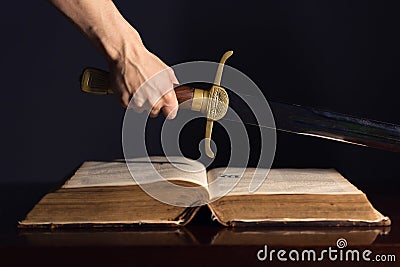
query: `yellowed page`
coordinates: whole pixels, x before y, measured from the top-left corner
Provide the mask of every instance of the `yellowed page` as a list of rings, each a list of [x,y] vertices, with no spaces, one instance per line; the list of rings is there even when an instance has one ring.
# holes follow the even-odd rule
[[[168,157],[172,164],[164,157],[150,157],[152,164],[145,158],[138,158],[127,161],[132,174],[139,176],[141,184],[156,182],[161,178],[171,181],[178,180],[191,182],[207,188],[207,180],[205,167],[199,162],[181,157]],[[127,163],[123,162],[85,162],[67,183],[63,185],[63,188],[91,187],[100,186],[116,186],[137,185],[136,181],[133,178],[127,167]],[[156,177],[157,172],[159,177]]]
[[[259,171],[259,175],[263,175],[267,174],[266,178],[259,188],[253,193],[249,193],[249,186],[254,174],[254,168],[242,169],[244,168],[216,168],[208,172],[209,188],[210,194],[213,199],[220,197],[231,187],[233,188],[227,195],[269,194],[364,194],[348,181],[334,169],[270,169],[269,174],[267,169]]]

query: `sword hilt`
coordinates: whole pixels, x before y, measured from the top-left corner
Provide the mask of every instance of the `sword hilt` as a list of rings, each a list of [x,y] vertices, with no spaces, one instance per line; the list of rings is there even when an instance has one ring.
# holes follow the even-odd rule
[[[211,139],[213,124],[213,122],[224,117],[228,109],[229,101],[228,95],[224,88],[220,86],[221,79],[224,65],[226,61],[233,53],[232,51],[227,51],[221,59],[216,75],[214,83],[209,90],[205,90],[192,87],[185,85],[180,85],[174,88],[180,108],[185,109],[202,112],[206,117],[207,119],[205,135],[205,152],[208,157],[214,158],[214,154],[211,148]],[[87,93],[101,95],[113,94],[114,92],[112,88],[108,72],[94,68],[85,68],[80,78],[81,90]]]
[[[81,90],[85,92],[90,94],[101,95],[105,95],[114,94],[114,90],[112,88],[110,83],[109,72],[102,70],[94,68],[89,67],[84,69],[82,74],[80,78],[81,86]],[[174,90],[178,100],[178,103],[181,104],[181,108],[186,109],[192,109],[194,93],[197,90],[202,90],[185,85],[180,85],[176,87],[175,86]]]

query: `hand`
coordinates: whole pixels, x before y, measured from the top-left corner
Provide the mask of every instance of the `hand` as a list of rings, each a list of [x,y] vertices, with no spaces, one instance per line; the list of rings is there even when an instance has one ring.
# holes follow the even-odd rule
[[[175,93],[173,89],[173,84],[178,82],[172,70],[156,56],[148,51],[144,46],[138,33],[122,16],[112,1],[106,0],[99,0],[95,1],[91,0],[50,0],[53,4],[75,23],[79,28],[107,59],[109,63],[113,88],[119,97],[124,107],[131,107],[140,112],[144,110],[149,110],[151,118],[157,116],[161,108],[165,116],[172,119],[176,116],[178,105]]]
[[[151,117],[157,117],[161,109],[164,115],[169,119],[173,119],[176,115],[178,107],[178,102],[173,87],[174,84],[179,84],[172,69],[170,68],[156,56],[150,52],[140,43],[138,44],[132,44],[128,46],[119,53],[117,60],[109,61],[112,85],[115,91],[119,97],[124,107],[131,107],[138,112],[149,111]],[[131,40],[135,40],[133,37]]]

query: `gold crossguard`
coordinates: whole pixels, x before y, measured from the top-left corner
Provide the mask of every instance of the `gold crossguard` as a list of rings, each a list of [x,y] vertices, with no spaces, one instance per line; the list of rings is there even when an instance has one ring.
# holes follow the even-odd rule
[[[207,117],[205,137],[205,152],[208,157],[214,158],[214,153],[211,148],[211,138],[213,126],[213,122],[220,119],[225,116],[229,105],[229,99],[227,93],[224,88],[220,86],[224,66],[226,61],[233,53],[233,51],[225,52],[220,61],[216,74],[213,85],[208,93],[208,100]]]
[[[184,85],[180,85],[174,88],[179,104],[182,104],[179,108],[202,112],[207,117],[205,136],[205,152],[208,157],[214,158],[214,153],[211,148],[211,139],[213,124],[213,122],[218,120],[225,116],[228,109],[229,103],[228,95],[224,88],[220,86],[224,66],[226,61],[233,53],[233,51],[227,51],[221,58],[212,87],[208,90],[199,89]],[[105,95],[114,93],[110,83],[109,73],[105,71],[93,68],[85,68],[81,76],[81,87],[82,91],[92,94]],[[188,106],[187,103],[191,103]]]

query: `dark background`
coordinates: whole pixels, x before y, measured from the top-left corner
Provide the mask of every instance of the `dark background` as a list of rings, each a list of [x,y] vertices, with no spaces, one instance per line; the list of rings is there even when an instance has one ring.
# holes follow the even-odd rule
[[[228,63],[248,75],[263,91],[267,99],[311,106],[399,124],[400,115],[398,111],[399,87],[399,3],[384,1],[192,1],[114,1],[120,10],[140,33],[146,47],[170,65],[193,60],[217,61],[226,50],[232,49],[235,53]],[[122,157],[121,128],[124,112],[115,98],[86,95],[80,91],[78,80],[81,70],[88,65],[107,69],[106,62],[94,48],[74,26],[46,1],[8,1],[2,8],[1,68],[2,160],[1,182],[36,183],[60,181],[84,160],[108,160]],[[334,167],[364,192],[398,192],[397,184],[400,168],[400,155],[398,154],[308,137],[279,133],[274,167]],[[156,139],[160,118],[153,121],[152,136]],[[154,155],[159,152],[159,142],[155,140],[150,150]],[[203,131],[192,131],[192,136],[203,137]]]

